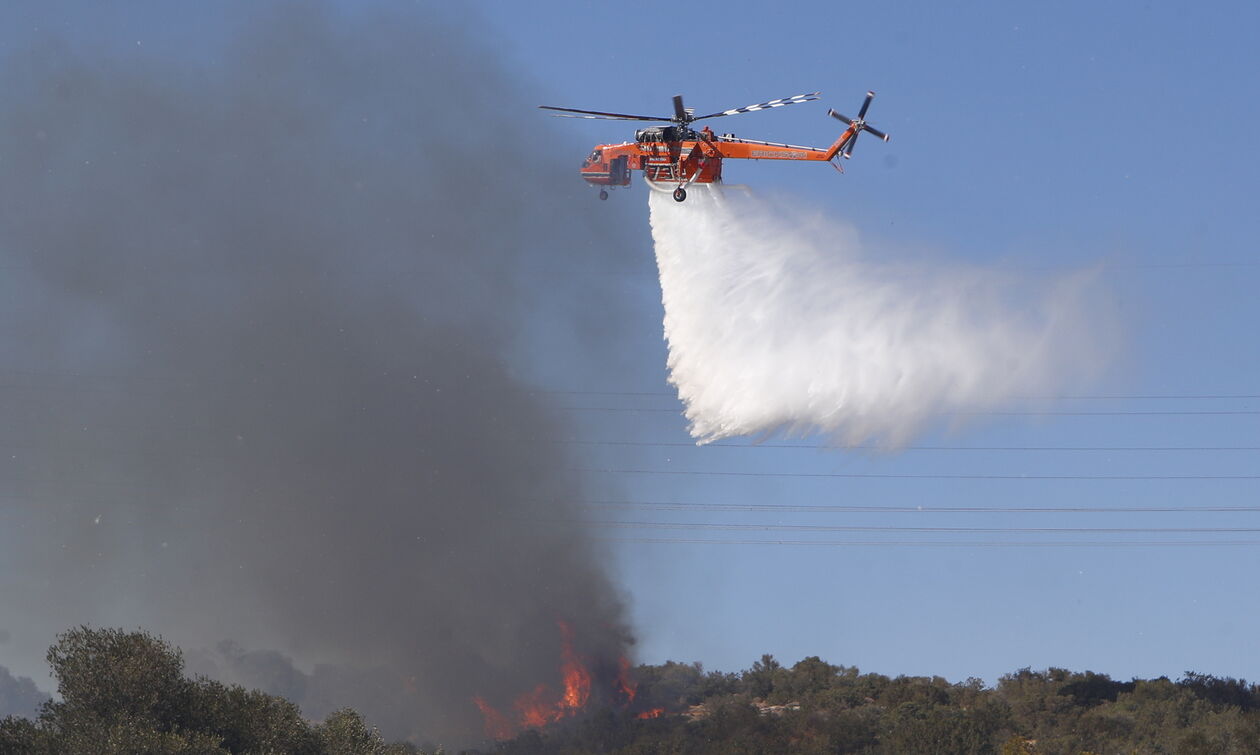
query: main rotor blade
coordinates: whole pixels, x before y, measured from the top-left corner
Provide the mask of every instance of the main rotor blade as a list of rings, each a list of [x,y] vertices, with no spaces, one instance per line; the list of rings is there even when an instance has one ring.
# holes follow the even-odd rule
[[[550,117],[583,119],[606,120],[632,121],[649,122],[668,122],[670,119],[654,119],[646,117],[623,117],[595,115],[578,115],[558,113],[552,113]]]
[[[673,97],[673,102],[675,114],[675,120],[680,123],[684,123],[688,120],[686,112],[683,105],[683,98],[680,94]]]
[[[539,106],[540,109],[545,109],[570,113],[584,114],[587,116],[600,116],[607,119],[639,120],[648,121],[663,121],[667,122],[673,119],[666,117],[660,117],[636,115],[614,113],[548,106]],[[580,116],[564,116],[567,117],[582,117]]]
[[[858,117],[859,120],[864,119],[867,111],[875,95],[874,91],[868,91],[867,96],[860,110]]]
[[[819,99],[819,92],[796,95],[790,97],[782,98],[752,105],[718,112],[698,117],[693,120],[732,115],[747,112],[752,112],[797,104]]]
[[[864,124],[863,128],[867,131],[886,142],[888,142],[889,138],[887,134],[873,127]]]

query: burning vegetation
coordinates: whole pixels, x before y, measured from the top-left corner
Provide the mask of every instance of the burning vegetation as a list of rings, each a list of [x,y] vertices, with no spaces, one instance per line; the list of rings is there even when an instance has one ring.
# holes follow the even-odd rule
[[[539,683],[531,690],[520,694],[512,701],[508,712],[501,711],[478,694],[471,699],[483,714],[485,735],[496,740],[509,739],[525,729],[538,729],[581,714],[591,708],[608,707],[628,710],[634,705],[638,683],[632,678],[629,659],[619,655],[614,669],[611,664],[592,662],[576,651],[574,631],[570,623],[557,619],[561,645],[559,673],[561,689],[556,689],[544,682]],[[654,718],[663,714],[665,710],[658,708],[636,714],[640,718]]]

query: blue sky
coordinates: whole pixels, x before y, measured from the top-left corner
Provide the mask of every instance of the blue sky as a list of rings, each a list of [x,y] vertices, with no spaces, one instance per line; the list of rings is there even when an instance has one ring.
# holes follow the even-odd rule
[[[1031,447],[1253,447],[1260,445],[1260,422],[1249,414],[1151,414],[1142,412],[1255,411],[1260,400],[1196,397],[1255,395],[1260,358],[1254,335],[1260,164],[1249,138],[1258,114],[1253,81],[1260,59],[1250,34],[1260,15],[1254,5],[1167,3],[796,3],[787,5],[554,2],[478,4],[484,33],[547,104],[625,112],[664,112],[673,93],[704,112],[820,89],[824,102],[726,120],[721,129],[756,138],[826,145],[837,133],[825,107],[852,112],[868,88],[878,93],[869,118],[893,140],[863,143],[843,176],[815,165],[729,164],[726,180],[785,195],[856,226],[872,246],[976,264],[1010,266],[1037,275],[1099,264],[1125,333],[1115,366],[1088,394],[1129,398],[1051,401],[1024,409],[1123,414],[989,417],[933,432],[913,445],[998,448],[986,451],[908,450],[895,456],[805,448],[690,448],[682,419],[670,412],[589,412],[580,417],[585,439],[658,445],[590,445],[595,467],[702,474],[619,474],[628,500],[732,504],[1057,507],[1255,505],[1257,480],[867,479],[808,477],[821,474],[1053,476],[1245,476],[1257,473],[1257,451],[1034,451]],[[713,669],[742,669],[766,651],[789,663],[809,655],[871,671],[987,679],[1024,666],[1092,669],[1121,678],[1201,672],[1260,678],[1253,642],[1258,547],[874,547],[618,544],[615,549],[641,637],[641,660],[700,660]],[[1256,513],[933,514],[693,513],[611,510],[599,518],[722,523],[987,527],[1256,527]],[[562,138],[547,147],[575,165],[591,144],[628,139],[633,125],[594,121],[557,121]],[[643,368],[614,386],[557,386],[628,393],[665,393],[662,347],[643,344]],[[992,540],[1258,539],[1247,535],[1004,535]],[[590,211],[631,215],[641,224],[643,255],[651,256],[644,193],[632,191]],[[669,408],[670,397],[587,396],[585,406]],[[803,537],[789,533],[659,532],[660,536],[735,539]],[[660,328],[653,289],[643,285],[644,328]],[[723,476],[736,471],[802,475],[782,477]],[[539,113],[521,113],[518,127],[538,125]]]
[[[580,363],[531,363],[533,379],[570,409],[583,467],[619,471],[590,473],[594,489],[616,486],[623,501],[787,506],[1033,507],[1254,506],[1260,481],[1237,478],[1260,471],[1260,385],[1260,349],[1256,347],[1260,165],[1254,146],[1257,5],[1240,3],[983,3],[749,4],[739,3],[478,2],[446,5],[444,14],[473,28],[537,104],[633,112],[667,112],[674,93],[706,112],[819,89],[823,102],[727,119],[720,130],[756,138],[826,146],[838,133],[825,108],[851,113],[869,88],[879,93],[868,119],[893,137],[888,145],[865,139],[843,176],[818,165],[728,164],[725,179],[784,196],[856,227],[873,248],[1047,275],[1097,264],[1123,324],[1123,346],[1111,371],[1084,397],[1023,406],[1055,414],[991,416],[936,427],[898,455],[828,449],[821,440],[695,448],[668,387],[643,185],[601,204],[581,183],[576,167],[593,144],[629,139],[632,123],[552,120],[537,110],[503,112],[499,129],[537,131],[537,151],[572,170],[572,185],[521,188],[569,192],[612,228],[632,228],[624,242],[643,255],[611,271],[636,303],[618,374]],[[708,668],[737,671],[769,651],[788,664],[809,655],[874,672],[986,679],[1026,666],[1090,669],[1121,678],[1201,672],[1260,679],[1253,636],[1260,617],[1254,585],[1260,547],[966,547],[609,543],[605,546],[634,613],[641,662],[702,661]],[[591,518],[720,524],[992,527],[1260,527],[1260,513],[926,513],[678,512],[593,508]],[[123,39],[173,54],[214,56],[225,22],[207,6],[189,4],[177,24],[159,2],[120,14],[67,2],[28,14],[12,9],[0,45],[20,48],[51,22],[59,36]],[[927,540],[940,535],[700,532],[710,539]],[[956,537],[991,541],[1209,539],[1216,535],[999,534]],[[1198,479],[1004,479],[1018,477],[1168,476]],[[31,674],[37,660],[4,658],[4,664]],[[1229,450],[1098,450],[1138,447]],[[1260,541],[1260,533],[1218,537]]]

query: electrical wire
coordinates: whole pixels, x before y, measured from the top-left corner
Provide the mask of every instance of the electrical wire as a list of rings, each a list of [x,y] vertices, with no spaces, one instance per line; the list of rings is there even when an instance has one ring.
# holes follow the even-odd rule
[[[52,378],[175,384],[186,387],[209,383],[248,387],[258,385],[250,381],[236,380],[208,379],[204,376],[168,376],[98,373],[58,370],[37,370],[10,367],[0,370],[0,375],[33,377],[43,379]],[[1017,401],[1115,401],[1148,400],[1260,400],[1260,393],[1231,393],[1202,393],[1065,395],[1015,397]],[[556,389],[535,389],[528,392],[537,395],[552,395],[648,398],[655,397],[677,400],[676,391],[599,391]],[[611,410],[674,412],[674,408],[599,407],[559,407],[570,410]],[[47,384],[35,385],[0,385],[0,388],[56,388]],[[414,380],[418,376],[400,373],[400,379]]]
[[[865,525],[767,524],[743,523],[615,521],[582,520],[582,524],[594,527],[625,529],[654,529],[716,531],[801,532],[824,532],[828,533],[849,532],[871,533],[878,532],[951,534],[1118,534],[1260,534],[1260,527],[940,527]]]
[[[740,443],[720,442],[701,445],[694,442],[676,441],[631,441],[566,439],[552,442],[560,444],[590,446],[625,446],[630,447],[767,449],[850,450],[893,451],[898,452],[911,451],[1054,452],[1189,452],[1260,451],[1260,446],[934,446],[926,445],[891,447],[870,444],[835,446],[813,443]]]
[[[1063,480],[1082,481],[1140,481],[1147,480],[1170,481],[1212,481],[1234,480],[1243,481],[1260,480],[1260,475],[1059,475],[1037,474],[1005,475],[992,474],[904,473],[821,473],[799,472],[765,472],[722,470],[671,470],[578,468],[571,471],[586,473],[631,474],[640,475],[713,476],[780,478],[895,479],[950,480],[1004,480],[1027,481]]]
[[[1212,506],[1198,505],[1176,506],[1068,506],[1036,507],[988,506],[913,506],[881,505],[773,504],[743,504],[631,501],[585,501],[580,504],[589,508],[638,508],[652,510],[728,513],[747,512],[790,513],[882,513],[939,514],[976,513],[981,514],[1008,513],[1031,514],[1066,513],[1096,513],[1119,514],[1160,513],[1260,513],[1260,506]]]
[[[1146,547],[1251,547],[1260,546],[1260,540],[1206,540],[1052,541],[938,541],[916,540],[906,541],[876,540],[872,541],[850,540],[705,539],[697,538],[614,537],[595,537],[596,541],[609,543],[702,545],[844,547],[859,547],[1000,548],[1123,548]]]
[[[954,411],[929,413],[935,416],[1121,416],[1253,416],[1260,415],[1260,410],[1197,410],[1077,411],[1032,410],[1024,411],[1001,411],[960,410]],[[682,407],[670,408],[644,407],[561,406],[556,408],[562,411],[623,413],[632,414],[672,414],[681,415],[683,411]]]
[[[1079,400],[1085,401],[1108,400],[1235,400],[1260,399],[1260,394],[1248,393],[1240,393],[1226,394],[1149,394],[1071,395],[1033,396],[1013,397],[1017,400],[1036,401],[1056,401]],[[549,395],[597,396],[608,397],[653,397],[677,399],[677,393],[672,391],[595,391],[554,389],[556,390],[538,390],[533,392]]]

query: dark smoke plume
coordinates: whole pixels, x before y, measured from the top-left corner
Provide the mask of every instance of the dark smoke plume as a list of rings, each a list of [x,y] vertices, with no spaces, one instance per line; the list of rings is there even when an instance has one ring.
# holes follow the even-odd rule
[[[587,372],[619,296],[611,282],[572,277],[540,278],[539,271],[617,266],[614,230],[579,213],[573,172],[536,159],[538,122],[513,81],[458,26],[417,11],[353,12],[305,4],[223,6],[248,17],[210,53],[150,54],[143,48],[42,39],[4,61],[0,115],[0,355],[4,579],[0,591],[6,626],[31,649],[79,622],[151,629],[186,647],[210,647],[225,638],[272,653],[216,664],[227,675],[260,662],[321,707],[356,706],[390,735],[469,741],[481,732],[474,693],[500,704],[541,682],[555,685],[560,648],[556,619],[571,622],[583,655],[611,664],[631,644],[620,599],[586,533],[571,521],[583,492],[560,443],[564,422],[520,378],[537,349]]]
[[[0,666],[0,719],[10,716],[35,717],[43,703],[49,699],[48,695],[40,690],[31,678],[12,675],[7,668]]]

